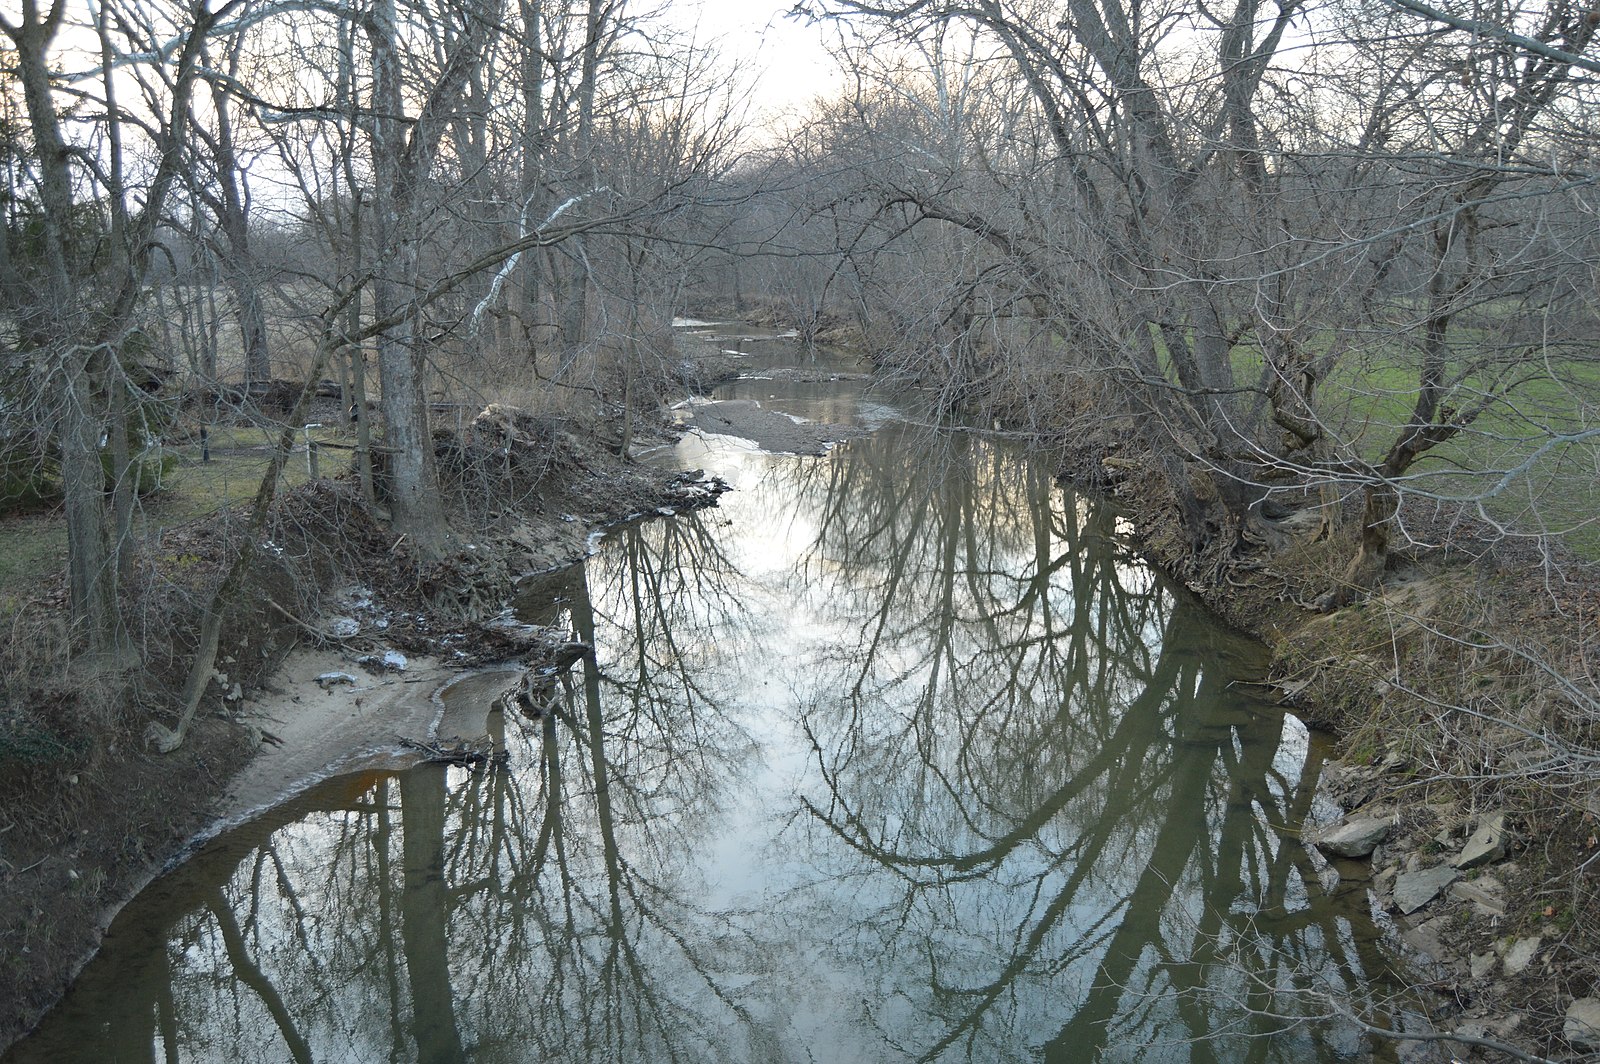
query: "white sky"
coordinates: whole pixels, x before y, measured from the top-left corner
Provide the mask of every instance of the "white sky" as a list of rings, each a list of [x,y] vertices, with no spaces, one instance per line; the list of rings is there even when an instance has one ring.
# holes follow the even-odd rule
[[[717,40],[726,65],[734,69],[738,78],[751,82],[750,99],[759,112],[753,119],[799,109],[815,97],[831,95],[842,84],[833,61],[823,42],[829,30],[826,25],[807,26],[803,20],[784,18],[795,0],[664,0],[667,16],[687,28],[697,27],[700,40]]]

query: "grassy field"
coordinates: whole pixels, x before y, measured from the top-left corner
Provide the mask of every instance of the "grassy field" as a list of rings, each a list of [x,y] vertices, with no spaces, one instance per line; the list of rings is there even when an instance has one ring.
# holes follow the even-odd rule
[[[202,449],[197,442],[166,447],[165,453],[177,459],[176,467],[164,478],[161,489],[138,500],[132,535],[141,540],[159,535],[161,529],[218,512],[232,505],[247,505],[254,498],[278,433],[263,428],[240,426],[218,426],[210,429],[210,462],[202,461]],[[59,507],[50,511],[0,518],[0,613],[11,613],[32,597],[54,586],[54,579],[64,570],[67,546],[66,523]],[[298,437],[297,450],[285,467],[284,486],[295,486],[309,480],[302,435]],[[337,474],[348,460],[349,451],[331,450],[322,453],[321,474]],[[351,442],[337,432],[325,428],[314,430],[311,437],[321,442]]]
[[[1464,506],[1501,525],[1511,536],[1555,535],[1583,560],[1600,563],[1600,438],[1557,444],[1553,438],[1600,425],[1600,341],[1592,351],[1544,361],[1524,360],[1499,382],[1486,374],[1468,375],[1454,383],[1443,404],[1460,409],[1470,408],[1489,390],[1504,391],[1504,401],[1493,404],[1457,436],[1424,454],[1407,476],[1415,505],[1429,506],[1437,496],[1448,505]],[[1318,389],[1318,410],[1346,450],[1375,463],[1393,444],[1412,414],[1419,385],[1416,361],[1399,343],[1377,344],[1342,357]],[[1259,349],[1241,344],[1233,353],[1235,376],[1242,385],[1259,382],[1262,366]],[[1468,359],[1497,342],[1489,328],[1457,329],[1451,342]],[[1461,363],[1446,368],[1447,381],[1461,374]]]
[[[1517,382],[1457,436],[1426,453],[1411,470],[1411,490],[1464,503],[1515,535],[1555,535],[1584,560],[1600,562],[1600,439],[1560,444],[1555,438],[1596,425],[1595,410],[1600,401],[1600,363],[1568,359],[1560,363],[1519,367],[1507,380]],[[1411,414],[1418,388],[1417,369],[1380,354],[1368,354],[1363,358],[1345,360],[1322,386],[1324,405],[1334,426],[1365,458],[1376,461],[1395,440]],[[1468,409],[1490,389],[1504,389],[1499,382],[1468,375],[1443,399],[1447,406]]]

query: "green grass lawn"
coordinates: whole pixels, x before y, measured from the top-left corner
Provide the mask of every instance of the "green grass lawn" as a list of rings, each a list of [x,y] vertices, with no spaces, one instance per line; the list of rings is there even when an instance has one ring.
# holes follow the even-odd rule
[[[230,506],[247,505],[254,499],[278,434],[261,428],[220,426],[210,430],[211,461],[204,463],[199,442],[167,446],[164,453],[177,459],[175,467],[164,477],[161,489],[142,498],[135,512],[133,535],[140,540],[156,534],[163,528],[215,513]],[[64,569],[67,549],[66,521],[59,507],[48,511],[0,518],[0,614],[12,612]],[[294,487],[309,480],[301,434],[297,436],[297,449],[285,467],[283,487]],[[324,451],[321,474],[336,475],[348,460],[347,450]],[[324,442],[350,442],[332,429],[314,430],[312,438]]]
[[[1596,412],[1600,407],[1600,360],[1569,356],[1558,362],[1523,364],[1505,379],[1517,381],[1502,401],[1490,407],[1457,436],[1426,453],[1412,469],[1416,490],[1464,500],[1493,491],[1482,503],[1485,515],[1517,534],[1555,533],[1583,559],[1600,562],[1600,439],[1559,445],[1538,456],[1531,466],[1501,486],[1502,475],[1523,465],[1555,437],[1597,424]],[[1418,388],[1418,370],[1401,349],[1379,347],[1343,359],[1319,388],[1320,409],[1342,439],[1368,460],[1377,461],[1393,443],[1411,416]],[[1499,383],[1482,374],[1465,377],[1443,401],[1464,410]],[[1234,352],[1240,380],[1255,380],[1260,374],[1259,355],[1251,349]],[[1464,330],[1455,347],[1470,356],[1473,341],[1493,342],[1486,332]],[[1460,373],[1453,366],[1446,379]]]
[[[1555,534],[1584,561],[1600,562],[1600,439],[1562,445],[1549,450],[1505,485],[1497,486],[1506,471],[1517,469],[1555,436],[1600,424],[1600,346],[1599,339],[1586,352],[1570,346],[1559,359],[1523,361],[1505,379],[1517,382],[1504,401],[1489,408],[1460,434],[1425,454],[1411,470],[1415,491],[1464,500],[1493,491],[1482,503],[1485,515],[1516,535]],[[1377,342],[1342,357],[1317,389],[1318,411],[1345,446],[1370,461],[1379,461],[1411,418],[1420,383],[1416,355],[1398,342]],[[1459,361],[1445,372],[1447,381],[1460,374],[1460,366],[1500,340],[1495,317],[1515,309],[1486,304],[1476,309],[1476,324],[1455,327],[1450,341]],[[1258,347],[1241,343],[1232,352],[1234,375],[1240,386],[1254,386],[1261,381],[1262,361]],[[1465,410],[1486,390],[1501,383],[1482,373],[1459,380],[1445,403]],[[1164,372],[1175,380],[1159,332],[1154,336]],[[1320,340],[1323,352],[1332,348],[1332,336]]]

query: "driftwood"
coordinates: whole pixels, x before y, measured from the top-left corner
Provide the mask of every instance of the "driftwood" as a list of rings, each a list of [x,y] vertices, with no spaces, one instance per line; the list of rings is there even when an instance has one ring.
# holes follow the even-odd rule
[[[440,763],[467,767],[476,771],[488,765],[506,765],[509,760],[509,753],[504,749],[484,748],[488,740],[465,740],[453,737],[422,741],[400,737],[398,741],[405,748],[419,752],[427,763]]]

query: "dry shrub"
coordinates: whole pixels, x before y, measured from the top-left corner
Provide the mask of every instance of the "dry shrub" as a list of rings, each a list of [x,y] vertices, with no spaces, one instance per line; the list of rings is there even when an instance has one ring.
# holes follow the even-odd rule
[[[435,428],[433,438],[437,477],[452,521],[476,528],[489,528],[509,514],[540,511],[544,508],[541,499],[552,478],[568,476],[582,469],[581,450],[565,418],[528,411],[499,403],[489,405],[466,420],[460,429]],[[380,460],[376,470],[384,480],[384,467]]]
[[[131,711],[124,697],[126,670],[76,657],[65,611],[30,602],[4,618],[8,636],[0,646],[0,806],[12,817],[24,811],[32,818],[59,805],[51,799],[69,779],[98,771],[108,746],[107,739],[117,737],[129,725]]]
[[[370,568],[373,558],[381,556],[393,539],[361,496],[360,488],[352,477],[337,480],[319,479],[283,493],[270,513],[265,557],[258,560],[257,567],[277,572],[292,585],[297,600],[312,602],[321,589]]]

